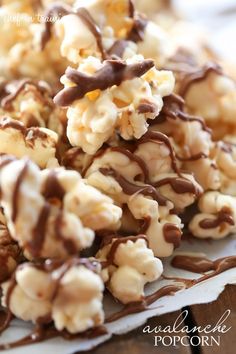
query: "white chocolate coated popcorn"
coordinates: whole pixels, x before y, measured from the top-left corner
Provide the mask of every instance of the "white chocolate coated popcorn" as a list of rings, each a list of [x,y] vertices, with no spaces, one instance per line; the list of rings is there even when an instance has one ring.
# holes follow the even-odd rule
[[[11,281],[7,282],[2,285],[4,296],[2,302],[6,307],[6,300],[9,295],[9,310],[18,318],[35,323],[43,323],[52,320],[57,330],[61,331],[65,329],[70,333],[79,333],[102,324],[104,320],[104,315],[102,307],[103,289],[103,283],[99,275],[88,266],[79,263],[72,259],[60,267],[56,267],[50,271],[46,269],[38,269],[33,264],[27,263],[17,269],[15,275],[15,279],[16,283],[10,297],[8,292]],[[33,280],[37,278],[37,283]]]
[[[155,258],[152,250],[148,248],[145,240],[141,238],[131,238],[127,237],[127,241],[123,242],[118,245],[114,255],[112,264],[109,265],[103,269],[102,274],[107,287],[114,297],[125,304],[136,301],[142,300],[144,295],[144,288],[145,284],[156,280],[161,276],[163,269],[161,261],[157,258]],[[107,257],[109,257],[109,253],[117,240],[115,237],[111,243],[101,249],[96,256],[98,260],[106,263]]]
[[[191,221],[189,225],[189,228],[193,235],[200,238],[208,238],[219,239],[223,238],[236,231],[235,230],[236,214],[235,212],[236,208],[236,201],[235,197],[229,196],[216,191],[212,192],[207,192],[201,197],[199,201],[199,205],[200,213],[196,214]]]
[[[147,130],[148,126],[147,119],[154,119],[159,113],[163,105],[162,97],[169,95],[172,91],[174,86],[174,79],[171,72],[165,71],[158,71],[153,67],[140,77],[133,77],[133,79],[125,79],[118,86],[114,85],[102,91],[98,88],[86,93],[81,99],[75,100],[69,107],[67,112],[68,120],[67,134],[71,144],[80,148],[88,154],[93,154],[112,136],[116,129],[125,140],[129,140],[133,138],[139,139]],[[80,65],[79,70],[80,75],[86,74],[93,76],[105,66],[97,59],[90,57]],[[136,56],[126,62],[127,67],[132,64],[139,65],[143,65],[143,56]],[[77,86],[65,76],[61,78],[66,90]],[[62,97],[64,91],[62,91],[59,96]],[[60,103],[60,98],[55,101]]]
[[[13,155],[19,158],[24,157],[28,157],[42,168],[45,168],[50,159],[54,159],[56,154],[56,146],[58,139],[58,135],[54,131],[44,128],[40,128],[34,127],[30,128],[26,128],[23,123],[13,119],[6,117],[0,119],[0,153]]]

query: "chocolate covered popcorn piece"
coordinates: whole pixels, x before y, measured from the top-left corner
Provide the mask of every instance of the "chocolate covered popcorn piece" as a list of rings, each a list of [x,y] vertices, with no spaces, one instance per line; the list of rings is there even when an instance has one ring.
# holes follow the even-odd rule
[[[48,122],[51,115],[55,107],[52,100],[52,91],[50,87],[46,82],[42,81],[36,81],[28,79],[22,80],[14,80],[2,81],[1,86],[1,102],[0,111],[1,115],[9,115],[13,118],[20,121],[27,127],[39,126],[42,127],[47,127]]]
[[[1,157],[0,169],[1,185],[1,202],[6,215],[7,223],[12,236],[21,246],[28,257],[33,258],[59,257],[64,258],[77,253],[82,249],[91,246],[94,236],[94,232],[92,228],[96,230],[106,228],[116,229],[119,225],[119,220],[121,216],[121,211],[119,207],[113,206],[112,200],[84,183],[78,173],[73,171],[66,171],[62,169],[55,169],[45,170],[41,172],[35,164],[28,160],[16,160],[12,157],[6,155]],[[89,226],[86,227],[83,222]],[[83,195],[82,199],[79,198]]]
[[[15,272],[10,281],[6,282],[2,285],[3,293],[2,304],[15,316],[25,321],[30,321],[39,325],[47,324],[53,321],[55,328],[59,331],[66,330],[70,333],[79,333],[102,324],[104,320],[104,315],[102,306],[103,292],[104,285],[99,274],[99,265],[86,259],[82,259],[72,258],[65,262],[48,260],[43,263],[25,263],[18,267]]]
[[[27,156],[31,159],[42,168],[46,167],[49,161],[55,159],[56,153],[56,147],[58,139],[58,135],[54,131],[44,128],[32,127],[34,128],[26,128],[22,122],[6,117],[2,117],[4,118],[0,118],[0,154],[11,154],[19,158]]]
[[[163,269],[162,263],[159,259],[154,257],[152,250],[148,248],[146,236],[142,235],[134,236],[113,238],[99,250],[96,257],[103,265],[102,276],[104,281],[111,294],[120,301],[125,304],[142,300],[144,296],[144,288],[145,284],[156,280],[161,276]]]
[[[235,224],[236,216],[235,211],[236,205],[236,201],[235,197],[229,196],[216,191],[212,192],[211,191],[205,193],[200,199],[198,204],[200,212],[196,214],[190,222],[189,229],[193,235],[199,238],[207,238],[220,239],[225,237],[234,232],[235,232]]]
[[[168,173],[157,175],[155,181],[150,182],[149,177],[149,164],[137,154],[121,147],[111,147],[98,152],[84,169],[83,171],[89,183],[112,197],[117,204],[123,206],[124,212],[122,222],[122,227],[124,231],[140,232],[140,230],[147,235],[150,247],[156,256],[169,256],[179,244],[181,237],[181,230],[182,226],[180,218],[176,214],[181,212],[185,207],[192,204],[199,196],[202,192],[201,188],[196,182],[193,177],[187,174],[182,175],[171,173],[168,167]],[[168,166],[169,155],[164,155],[162,162],[163,167],[166,159]],[[157,147],[157,159],[159,146],[161,140],[154,142]],[[155,150],[153,150],[152,159],[155,159]],[[131,217],[132,222],[125,222]],[[173,155],[173,159],[172,163],[176,162]]]
[[[177,89],[180,95],[185,98],[187,109],[191,114],[202,116],[210,127],[212,128],[216,139],[220,139],[230,131],[234,125],[236,90],[235,81],[226,75],[218,64],[210,62],[203,66],[194,68],[188,73],[184,73],[180,80],[179,85],[177,81]],[[218,127],[220,123],[221,129],[218,129]],[[222,129],[222,122],[224,126]]]
[[[82,150],[90,154],[94,153],[108,140],[112,137],[116,128],[124,140],[128,140],[134,138],[140,138],[147,130],[148,124],[146,119],[153,119],[157,116],[163,106],[162,97],[171,93],[174,83],[174,78],[170,72],[158,71],[154,68],[154,64],[152,60],[144,60],[140,55],[129,61],[125,62],[116,60],[105,61],[103,64],[97,59],[90,57],[80,66],[79,71],[74,69],[68,68],[65,75],[62,79],[66,87],[54,98],[55,103],[61,106],[69,106],[67,113],[68,121],[67,134],[71,144],[82,148]]]

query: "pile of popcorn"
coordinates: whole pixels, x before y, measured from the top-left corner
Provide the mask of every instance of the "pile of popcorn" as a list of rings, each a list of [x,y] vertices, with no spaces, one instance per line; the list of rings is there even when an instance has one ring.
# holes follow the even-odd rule
[[[1,28],[0,67],[0,279],[2,290],[1,304],[16,317],[37,324],[54,323],[56,330],[80,333],[104,324],[103,294],[105,289],[122,304],[143,301],[145,284],[158,280],[163,272],[162,258],[171,256],[175,248],[179,246],[184,232],[198,238],[221,239],[236,231],[236,85],[225,62],[220,67],[218,57],[209,49],[205,37],[193,26],[177,17],[171,8],[171,1],[155,0],[86,0],[68,1],[3,0],[0,9]],[[13,22],[14,15],[29,16],[33,21]]]

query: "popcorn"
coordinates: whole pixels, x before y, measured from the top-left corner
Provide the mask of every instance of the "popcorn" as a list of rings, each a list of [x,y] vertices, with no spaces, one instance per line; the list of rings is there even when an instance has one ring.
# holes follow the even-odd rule
[[[56,146],[58,138],[57,134],[55,132],[45,128],[26,128],[23,123],[13,119],[6,117],[0,119],[0,154],[11,154],[17,157],[21,158],[26,156],[30,158],[37,164],[41,167],[45,168],[50,159],[54,159],[56,154]]]
[[[144,296],[144,287],[146,283],[156,280],[161,276],[163,269],[162,263],[159,259],[154,257],[152,250],[148,248],[145,236],[140,235],[138,236],[123,237],[117,238],[113,238],[110,243],[101,248],[95,257],[104,265],[102,272],[103,279],[112,295],[124,304],[142,300]]]
[[[52,99],[52,94],[51,90],[49,86],[46,82],[40,81],[38,82],[31,80],[24,79],[26,80],[10,81],[2,84],[2,89],[3,93],[1,99],[1,107],[0,112],[2,115],[6,114],[10,114],[13,119],[19,120],[27,127],[38,126],[42,127],[46,127],[51,114],[53,112],[54,106]]]
[[[25,263],[17,268],[13,278],[2,285],[3,293],[2,304],[7,307],[15,316],[26,321],[31,321],[42,325],[53,321],[55,326],[58,331],[65,329],[70,333],[79,333],[102,324],[104,320],[104,315],[102,307],[103,289],[103,283],[99,275],[99,271],[94,263],[88,262],[90,260],[71,258],[65,264],[55,261],[47,261],[41,264]],[[13,291],[9,290],[14,286]],[[33,281],[37,278],[37,282]]]
[[[145,183],[149,178],[149,171],[148,166],[136,153],[132,154],[126,149],[119,147],[113,147],[98,152],[90,162],[84,171],[86,177],[89,183],[102,191],[112,197],[116,204],[124,208],[127,207],[132,219],[136,220],[133,231],[137,232],[141,230],[147,235],[150,247],[156,256],[166,257],[172,254],[174,248],[178,246],[182,234],[181,230],[182,226],[180,218],[176,215],[171,213],[174,208],[182,210],[189,205],[191,205],[202,192],[201,188],[196,182],[193,177],[186,174],[180,177],[176,174],[170,173],[165,175],[160,174],[153,185]],[[128,229],[124,228],[126,226],[127,210],[126,211],[122,224],[123,231],[127,232],[133,228],[128,220]],[[169,233],[169,229],[172,236],[169,239]],[[146,225],[143,230],[142,224]]]
[[[49,257],[58,257],[65,258],[72,254],[76,254],[81,249],[88,247],[92,244],[94,236],[93,226],[96,229],[105,227],[113,229],[119,226],[119,219],[121,215],[121,210],[117,207],[113,206],[110,198],[104,196],[93,188],[83,184],[78,173],[61,169],[55,169],[40,171],[37,166],[28,160],[13,160],[15,159],[4,155],[2,158],[0,174],[1,179],[0,183],[2,192],[1,199],[2,204],[6,217],[8,226],[12,236],[20,245],[24,250],[28,258]],[[82,193],[85,197],[80,201],[78,193]],[[83,225],[83,219],[85,223],[89,223],[89,228]]]
[[[234,81],[223,73],[222,69],[217,64],[209,62],[200,68],[196,68],[191,72],[186,74],[179,86],[179,91],[181,95],[185,97],[187,108],[190,113],[204,117],[208,125],[214,130],[216,130],[216,134],[217,138],[222,138],[221,132],[216,128],[221,121],[227,126],[229,124],[234,124],[236,93],[236,87]]]
[[[5,326],[12,316],[34,323],[40,330],[40,337],[33,332],[32,341],[42,340],[45,329],[66,337],[81,333],[97,333],[97,329],[104,321],[103,292],[106,288],[113,297],[129,307],[134,302],[139,305],[149,304],[149,296],[145,297],[145,285],[160,279],[164,267],[158,257],[169,257],[180,244],[183,231],[187,229],[197,238],[221,239],[235,232],[236,208],[236,169],[235,82],[221,68],[216,62],[217,56],[209,49],[205,34],[200,28],[179,19],[172,11],[170,1],[91,0],[39,1],[28,0],[18,1],[3,0],[0,9],[1,29],[0,68],[0,281],[2,285],[1,302],[8,314]],[[18,21],[4,21],[12,15]],[[136,10],[147,11],[149,18]]]
[[[81,72],[68,68],[65,75],[62,79],[66,87],[54,98],[55,103],[61,106],[69,106],[67,113],[68,119],[68,123],[67,134],[71,144],[82,148],[82,150],[89,154],[95,153],[113,134],[116,128],[118,129],[123,139],[128,140],[134,138],[140,138],[148,129],[147,119],[154,119],[160,111],[162,107],[162,97],[171,93],[174,85],[174,80],[170,72],[158,72],[153,66],[153,62],[149,60],[143,60],[142,57],[136,57],[131,61],[127,60],[127,64],[121,61],[107,61],[102,65],[98,59],[92,58],[88,58],[81,66]]]
[[[236,205],[236,201],[235,197],[224,195],[217,191],[212,192],[208,192],[203,195],[199,201],[199,205],[200,213],[197,213],[190,222],[189,226],[189,230],[193,233],[194,236],[201,238],[206,238],[221,239],[234,232],[235,232],[235,224],[236,216],[235,211]]]

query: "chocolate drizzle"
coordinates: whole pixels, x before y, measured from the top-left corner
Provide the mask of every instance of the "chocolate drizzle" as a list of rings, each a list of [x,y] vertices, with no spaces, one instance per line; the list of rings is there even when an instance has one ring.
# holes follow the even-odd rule
[[[18,96],[22,91],[26,89],[27,85],[33,86],[42,94],[48,93],[51,95],[50,89],[43,82],[37,81],[39,82],[34,81],[31,79],[24,79],[20,81],[16,81],[16,86],[14,91],[12,92],[8,92],[7,87],[8,82],[7,84],[6,82],[5,89],[5,93],[4,98],[1,99],[1,106],[4,110],[8,111],[12,111],[13,109],[12,103]]]
[[[180,177],[166,177],[168,178],[164,178],[154,183],[154,185],[157,189],[158,188],[167,184],[171,184],[170,185],[174,191],[178,194],[190,193],[195,195],[198,197],[201,193],[201,192],[194,183],[190,180],[186,178]]]
[[[119,86],[123,81],[130,80],[143,75],[150,69],[154,66],[154,61],[147,59],[137,63],[131,64],[127,64],[120,60],[108,60],[104,61],[103,67],[97,71],[92,75],[90,75],[80,72],[75,69],[68,67],[65,73],[66,77],[72,82],[78,86],[65,88],[57,94],[54,98],[54,102],[59,106],[65,107],[71,104],[75,100],[83,98],[87,93],[98,89],[103,91],[115,85]]]
[[[200,152],[196,154],[191,156],[186,157],[182,157],[176,154],[176,158],[181,161],[183,162],[190,161],[195,161],[205,158],[207,158],[207,155],[205,153],[201,152]]]
[[[51,18],[55,16],[59,17],[60,18],[71,13],[72,13],[72,9],[64,4],[53,4],[53,5],[49,7],[45,14],[44,13],[45,18]],[[41,41],[40,39],[41,45],[41,50],[43,50],[50,39],[51,35],[53,22],[51,21],[45,21],[44,26],[44,28],[41,35]]]
[[[144,144],[142,143],[152,142],[162,144],[164,143],[169,150],[170,153],[171,163],[173,170],[179,175],[181,175],[180,171],[177,164],[175,153],[172,146],[168,136],[160,132],[154,131],[149,131],[143,135],[137,142],[137,145]]]
[[[232,214],[231,210],[226,207],[223,207],[218,213],[217,217],[215,218],[207,218],[199,222],[199,226],[204,229],[212,229],[218,227],[222,225],[222,223],[226,223],[232,226],[236,225],[235,224]]]
[[[102,55],[102,59],[106,59],[107,57],[106,53],[103,47],[102,41],[102,37],[100,29],[86,8],[80,7],[74,11],[68,6],[60,4],[54,4],[47,10],[45,14],[45,18],[49,18],[55,16],[61,18],[67,15],[72,14],[77,15],[84,24],[93,35],[96,38],[97,46]],[[53,22],[51,21],[46,21],[44,25],[44,29],[41,35],[41,49],[43,50],[50,39],[51,35]]]
[[[160,115],[157,116],[155,120],[151,121],[151,124],[155,124],[162,123],[164,119],[169,118],[174,120],[179,119],[186,122],[198,122],[201,126],[203,130],[210,134],[211,133],[211,129],[209,129],[204,121],[201,117],[194,116],[184,112],[184,106],[185,102],[183,98],[178,95],[174,94],[172,94],[164,98],[164,105]]]
[[[127,149],[123,147],[110,147],[108,148],[100,149],[92,158],[86,167],[83,171],[83,176],[85,176],[88,170],[96,159],[101,157],[106,153],[110,151],[113,152],[117,152],[122,154],[126,156],[132,161],[138,164],[141,170],[143,175],[141,179],[145,181],[143,182],[148,182],[149,180],[149,173],[148,168],[145,162],[138,156],[132,153],[132,152]],[[134,178],[136,179],[142,176],[139,175]]]
[[[113,264],[114,264],[115,255],[118,248],[120,244],[125,243],[129,241],[133,241],[134,242],[138,240],[139,239],[143,239],[148,243],[147,237],[144,235],[138,235],[136,236],[118,237],[112,244],[106,261],[104,262],[102,262],[102,267],[105,268]],[[107,242],[112,242],[112,239],[117,237],[117,235],[113,235],[115,236],[108,236],[109,241]],[[105,243],[106,245],[106,241],[105,239]]]
[[[51,170],[48,175],[46,180],[43,192],[43,196],[47,199],[54,198],[61,200],[63,199],[65,194],[65,190],[60,183],[58,179],[57,174],[55,170]]]
[[[197,68],[197,69],[191,72],[188,72],[184,73],[184,77],[182,78],[181,79],[181,85],[179,89],[179,95],[183,97],[184,97],[191,86],[193,84],[197,82],[199,82],[205,79],[210,73],[214,72],[220,75],[224,74],[223,73],[221,68],[218,64],[211,62],[209,62],[201,68]]]
[[[136,43],[144,40],[145,30],[147,26],[148,22],[147,18],[143,15],[139,14],[135,14],[134,16],[132,28],[127,37],[127,39]]]
[[[33,146],[37,138],[47,140],[49,136],[43,131],[36,127],[30,128],[26,128],[24,124],[19,121],[12,119],[8,117],[4,117],[0,119],[0,129],[2,130],[10,128],[17,130],[21,132],[26,145],[31,146]]]
[[[50,214],[50,205],[46,203],[43,207],[39,216],[38,221],[33,231],[33,237],[31,241],[27,244],[26,248],[30,249],[31,254],[35,257],[39,257],[44,244],[46,233],[47,222]]]
[[[229,269],[236,267],[236,256],[229,256],[225,257],[212,261],[203,257],[194,257],[178,255],[173,258],[171,264],[173,267],[186,270],[195,273],[203,273],[210,272],[207,274],[205,274],[199,278],[195,279],[184,279],[172,278],[173,280],[186,282],[186,286],[189,287],[194,286],[194,285],[211,278]]]
[[[107,169],[108,168],[100,168],[99,170],[103,175],[112,177],[113,178],[118,182],[122,189],[125,194],[130,195],[137,193],[143,194],[145,196],[149,196],[158,202],[159,205],[164,206],[168,200],[163,196],[151,185],[137,185],[131,182],[126,179],[120,174],[118,172],[111,168]]]
[[[34,344],[53,338],[60,337],[66,340],[71,340],[87,338],[87,339],[96,337],[101,336],[107,333],[106,328],[102,326],[91,329],[85,332],[76,334],[72,334],[64,330],[60,331],[56,330],[54,326],[50,325],[36,325],[34,329],[30,334],[23,338],[17,341],[0,345],[0,350],[6,350],[16,348],[27,345]]]
[[[180,245],[182,233],[178,226],[178,225],[173,224],[169,223],[166,223],[163,228],[163,234],[165,239],[167,243],[172,243],[174,246],[174,248],[178,248]]]
[[[108,51],[109,56],[111,56],[111,58],[115,57],[122,58],[126,48],[127,48],[128,44],[128,41],[123,39],[115,41],[111,48]]]
[[[81,7],[82,8],[78,8],[75,13],[87,27],[94,36],[97,42],[97,44],[98,48],[101,53],[102,57],[102,59],[106,59],[107,57],[106,53],[103,47],[102,41],[102,37],[101,32],[99,28],[92,17],[86,9]]]
[[[21,185],[24,178],[27,173],[28,169],[28,161],[25,161],[23,167],[16,180],[15,185],[12,196],[12,221],[15,222],[18,214],[19,203],[18,198],[19,200],[19,194]]]
[[[123,309],[113,314],[106,319],[105,322],[108,323],[115,321],[123,317],[131,314],[140,312],[148,309],[149,308],[147,307],[160,298],[165,296],[172,295],[176,292],[183,289],[183,287],[182,286],[172,285],[169,285],[165,286],[153,293],[144,297],[142,301],[136,302],[131,303],[124,306]]]

